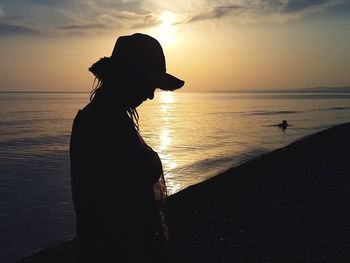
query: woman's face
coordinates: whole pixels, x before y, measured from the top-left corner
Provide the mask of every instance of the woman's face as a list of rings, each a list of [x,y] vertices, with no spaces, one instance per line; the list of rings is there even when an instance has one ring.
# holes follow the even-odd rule
[[[156,86],[152,81],[143,74],[134,70],[126,70],[120,74],[114,75],[107,80],[109,81],[104,83],[112,88],[111,89],[117,92],[116,96],[118,97],[120,103],[126,108],[136,108],[148,99],[153,100]]]
[[[137,107],[142,104],[142,103],[148,99],[152,100],[154,97],[154,95],[156,87],[153,85],[143,85],[145,86],[140,85],[140,86],[135,87],[135,91],[130,93],[129,100],[130,107],[136,108]]]
[[[135,108],[142,104],[142,103],[148,99],[152,100],[154,97],[154,95],[156,87],[148,78],[138,75],[140,76],[135,76],[126,86],[126,92],[125,97],[128,108],[129,107]]]

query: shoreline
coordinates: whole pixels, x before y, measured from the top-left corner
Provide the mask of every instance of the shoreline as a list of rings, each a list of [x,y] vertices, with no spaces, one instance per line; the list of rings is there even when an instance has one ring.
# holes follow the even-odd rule
[[[169,197],[168,201],[172,239],[169,248],[169,262],[348,262],[350,258],[350,227],[348,227],[350,220],[350,161],[350,123],[344,123],[305,137],[289,145],[262,155],[238,166],[232,168],[201,183],[189,187]],[[40,262],[72,262],[74,242],[64,241],[55,247],[44,249],[20,260],[19,263]]]

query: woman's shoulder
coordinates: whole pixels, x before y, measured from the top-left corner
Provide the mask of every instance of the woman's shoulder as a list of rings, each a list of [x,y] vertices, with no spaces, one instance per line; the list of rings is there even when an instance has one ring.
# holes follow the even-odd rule
[[[83,108],[77,112],[76,118],[79,123],[86,124],[90,129],[95,131],[98,133],[111,134],[115,134],[130,133],[132,125],[129,117],[126,111],[123,111],[116,108],[106,106],[106,105],[97,104],[92,101],[87,105]]]
[[[98,104],[93,101],[89,102],[83,109],[78,110],[77,115],[81,118],[90,119],[88,120],[100,122],[105,122],[109,123],[112,120],[117,120],[119,121],[126,120],[126,116],[127,116],[126,112],[116,109],[114,109],[111,107],[106,106],[108,105]]]

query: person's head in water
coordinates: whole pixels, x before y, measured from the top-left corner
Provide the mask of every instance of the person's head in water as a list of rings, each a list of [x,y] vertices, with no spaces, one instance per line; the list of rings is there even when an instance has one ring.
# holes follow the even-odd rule
[[[126,109],[134,109],[147,99],[153,99],[156,88],[172,91],[181,88],[185,82],[167,73],[166,72],[166,66],[164,54],[161,45],[156,39],[144,34],[137,33],[129,36],[122,36],[117,39],[111,56],[102,58],[91,66],[89,69],[94,75],[99,82],[92,93],[92,98],[101,94],[105,97],[124,107]]]

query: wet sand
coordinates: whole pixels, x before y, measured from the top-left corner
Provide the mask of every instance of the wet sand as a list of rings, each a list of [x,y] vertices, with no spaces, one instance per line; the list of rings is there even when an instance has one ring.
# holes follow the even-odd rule
[[[350,262],[350,122],[326,130],[305,138],[280,149],[270,152],[242,165],[231,169],[204,182],[186,189],[169,197],[168,205],[172,239],[169,249],[169,262],[317,262]],[[64,242],[57,247],[44,250],[20,261],[21,262],[72,262],[73,242]]]

